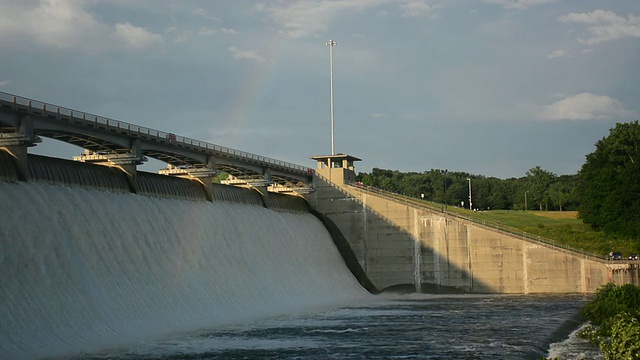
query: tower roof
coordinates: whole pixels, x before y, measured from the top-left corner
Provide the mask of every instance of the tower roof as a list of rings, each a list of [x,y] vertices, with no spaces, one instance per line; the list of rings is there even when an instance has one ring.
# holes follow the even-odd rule
[[[323,155],[311,156],[310,158],[317,161],[321,161],[329,158],[339,160],[337,159],[343,160],[347,159],[346,160],[350,162],[357,161],[361,161],[361,159],[347,154],[338,153],[340,154],[328,155]]]

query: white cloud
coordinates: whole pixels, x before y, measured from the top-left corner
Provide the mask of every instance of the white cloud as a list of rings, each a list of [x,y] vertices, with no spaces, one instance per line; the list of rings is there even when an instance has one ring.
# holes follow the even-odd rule
[[[387,115],[384,113],[373,113],[375,114],[371,114],[371,118],[385,118]]]
[[[550,105],[544,106],[539,116],[543,120],[594,120],[611,119],[619,117],[628,117],[632,115],[630,112],[625,110],[617,100],[607,96],[588,93],[583,93],[567,97]]]
[[[194,16],[204,18],[210,20],[219,21],[220,19],[214,16],[210,15],[208,11],[204,9],[200,8],[194,10],[190,13]]]
[[[199,8],[192,10],[192,14],[199,17],[204,17],[208,16],[208,12],[205,9]]]
[[[53,0],[23,1],[0,1],[0,45],[4,43],[33,43],[48,47],[66,49],[79,49],[84,52],[97,53],[112,50],[118,51],[127,50],[138,50],[162,43],[162,36],[128,23],[108,24],[100,21],[89,9],[98,2],[87,0]]]
[[[9,84],[10,83],[12,82],[10,80],[6,80],[4,81],[0,81],[0,87],[2,87]]]
[[[169,35],[171,35],[171,38],[173,42],[178,43],[184,43],[188,41],[191,37],[191,32],[187,31],[181,31],[176,27],[169,27],[165,32]],[[163,42],[162,38],[161,41]]]
[[[113,35],[117,42],[122,44],[132,50],[140,50],[148,48],[158,44],[162,44],[163,40],[162,36],[148,31],[140,27],[137,27],[127,22],[128,23],[119,23],[114,26],[115,30]]]
[[[258,54],[257,52],[253,51],[246,51],[240,50],[234,46],[232,46],[227,49],[231,52],[231,53],[235,59],[244,60],[251,60],[260,63],[266,62],[266,59]]]
[[[198,33],[201,36],[212,36],[216,34],[218,32],[214,29],[206,27],[201,27]]]
[[[569,52],[566,50],[556,50],[552,52],[546,57],[549,59],[553,58],[564,57],[569,56]]]
[[[280,32],[292,38],[300,38],[316,34],[327,30],[331,21],[347,11],[359,11],[370,8],[373,8],[383,4],[402,4],[407,2],[405,1],[401,2],[393,0],[343,0],[339,1],[319,0],[303,0],[299,1],[286,1],[278,4],[285,4],[281,6],[270,4],[268,5],[260,4],[253,7],[257,11],[265,12],[270,19],[280,28]]]
[[[599,9],[589,13],[571,13],[558,18],[559,21],[567,23],[579,23],[588,25],[588,31],[591,36],[578,40],[582,43],[589,45],[626,38],[640,38],[640,17],[629,14],[626,18],[617,15],[613,12]]]
[[[238,31],[230,28],[222,28],[222,32],[226,34],[230,34],[234,35],[241,34]]]
[[[557,2],[560,0],[485,0],[486,3],[492,4],[496,4],[502,6],[503,8],[510,9],[523,10],[530,7],[540,5],[548,4]]]
[[[428,5],[427,1],[412,1],[405,4],[398,5],[402,12],[402,17],[436,17],[434,10],[438,7],[436,6]]]

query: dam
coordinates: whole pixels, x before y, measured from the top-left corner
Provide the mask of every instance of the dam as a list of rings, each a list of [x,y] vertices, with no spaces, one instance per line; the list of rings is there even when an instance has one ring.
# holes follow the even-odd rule
[[[293,342],[312,334],[330,336],[331,349],[339,354],[342,347],[365,341],[369,336],[359,333],[380,328],[381,334],[370,334],[373,342],[360,345],[361,356],[372,357],[373,348],[391,357],[410,352],[448,354],[453,357],[474,354],[496,354],[492,346],[476,345],[461,349],[445,342],[434,349],[425,346],[425,336],[442,338],[437,317],[420,325],[417,341],[400,329],[414,329],[416,309],[451,309],[446,328],[469,327],[468,317],[482,309],[481,321],[498,321],[489,327],[500,332],[477,332],[480,339],[497,335],[510,350],[500,348],[498,354],[525,358],[543,354],[551,339],[560,341],[575,324],[573,316],[585,299],[578,297],[497,298],[493,297],[411,298],[380,308],[368,304],[382,301],[365,290],[377,291],[376,286],[384,286],[371,267],[358,270],[357,248],[345,247],[345,236],[337,234],[331,214],[321,215],[299,196],[269,193],[269,201],[258,190],[222,185],[212,186],[216,201],[209,201],[195,181],[148,173],[137,174],[145,194],[133,193],[124,173],[111,167],[29,155],[30,182],[19,181],[11,167],[13,160],[1,155],[0,248],[1,296],[0,353],[10,359],[31,359],[75,356],[103,351],[122,359],[181,356],[184,344],[202,343],[198,330],[210,335],[217,352],[233,357],[240,353],[286,357],[290,350],[278,341],[276,351],[259,347],[268,339],[247,340],[244,330],[230,338],[230,330],[214,331],[220,327],[253,324],[261,320],[310,312],[322,314],[328,309],[356,307],[369,324],[359,329],[350,316],[312,318],[323,327],[307,329],[307,322],[279,325],[292,329]],[[529,309],[544,312],[534,316],[548,320],[529,322],[528,330],[536,332],[535,342],[508,323],[532,316]],[[160,339],[159,349],[141,357],[119,353],[130,347],[150,346]],[[328,346],[305,342],[296,353],[316,358]],[[248,342],[259,349],[225,352],[227,347]],[[414,340],[418,350],[396,346]],[[213,350],[193,350],[189,351],[201,357]],[[474,311],[454,321],[466,312],[467,303],[473,304]],[[398,284],[415,279],[394,276]],[[400,269],[391,263],[390,274]],[[476,344],[477,339],[456,340]],[[284,330],[277,328],[270,331],[280,335]],[[412,264],[405,269],[413,275]],[[407,305],[417,308],[407,312]]]
[[[371,295],[362,288],[348,270],[322,223],[308,212],[304,198],[271,193],[270,201],[263,201],[258,191],[222,185],[214,187],[215,201],[207,201],[203,190],[193,190],[194,181],[153,174],[144,174],[137,179],[145,184],[146,195],[131,193],[124,173],[104,166],[30,156],[30,182],[17,181],[4,161],[0,188],[0,270],[3,274],[0,286],[0,354],[7,359],[61,357],[113,347],[126,346],[194,330],[313,310],[317,311],[364,300]]]
[[[372,302],[371,294],[394,290],[423,293],[510,294],[589,294],[606,282],[638,282],[638,268],[632,264],[616,264],[532,242],[387,197],[354,185],[356,158],[345,154],[312,157],[319,163],[315,170],[231,149],[219,147],[128,124],[58,109],[47,104],[21,103],[15,100],[0,104],[0,197],[0,245],[1,295],[0,353],[10,358],[62,357],[107,348],[124,347],[180,333],[286,315]],[[31,154],[26,149],[37,144],[39,135],[68,140],[90,148],[74,161]],[[147,155],[166,160],[170,166],[159,174],[138,171],[136,167]],[[236,186],[213,183],[211,179],[216,170],[233,173]]]
[[[0,92],[0,176],[9,181],[45,182],[148,196],[199,201],[233,201],[273,208],[295,208],[300,211],[310,211],[324,223],[349,269],[363,286],[371,292],[394,288],[422,291],[477,293],[591,293],[607,282],[639,284],[640,275],[639,263],[615,263],[479,224],[431,209],[415,202],[355,186],[355,157],[345,154],[313,156],[318,168],[313,169],[152,129]],[[49,137],[80,146],[85,151],[71,161],[29,154],[27,149],[40,143],[42,137]],[[138,171],[138,167],[149,156],[168,163],[156,174]],[[211,180],[218,172],[227,172],[233,179],[232,186],[217,185]],[[254,196],[248,196],[245,189],[252,189]]]

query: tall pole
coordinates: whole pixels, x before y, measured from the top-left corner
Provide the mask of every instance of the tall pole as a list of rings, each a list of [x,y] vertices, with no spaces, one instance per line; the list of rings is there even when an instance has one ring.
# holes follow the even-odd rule
[[[329,40],[326,44],[326,46],[329,46],[330,64],[330,93],[331,115],[331,155],[335,155],[334,136],[334,102],[333,79],[333,46],[338,44],[333,40]]]
[[[447,174],[448,170],[446,169],[445,168],[444,175],[444,192],[443,196],[445,205],[445,210],[447,210],[447,195],[446,191],[447,179]]]
[[[467,179],[469,183],[469,209],[472,210],[472,200],[471,183],[471,179],[469,178]]]

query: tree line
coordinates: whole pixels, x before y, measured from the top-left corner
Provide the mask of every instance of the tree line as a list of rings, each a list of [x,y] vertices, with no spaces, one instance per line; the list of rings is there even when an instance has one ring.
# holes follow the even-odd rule
[[[469,192],[471,192],[471,204],[473,209],[482,210],[538,210],[542,211],[551,210],[559,211],[578,210],[578,195],[577,191],[578,175],[564,175],[560,176],[536,166],[528,171],[524,177],[504,179],[471,174],[464,172],[451,172],[447,170],[437,169],[421,172],[404,172],[374,168],[371,173],[359,173],[357,179],[365,185],[379,188],[389,191],[438,203],[461,207],[469,208]]]
[[[366,185],[409,196],[443,204],[479,210],[519,210],[562,211],[577,210],[581,219],[595,229],[636,240],[640,239],[640,124],[636,121],[628,123],[617,123],[615,128],[610,129],[610,134],[596,143],[596,150],[586,156],[586,162],[576,175],[557,175],[538,166],[531,168],[524,177],[505,179],[439,169],[433,169],[422,172],[404,172],[374,168],[371,173],[359,173],[356,179]]]

